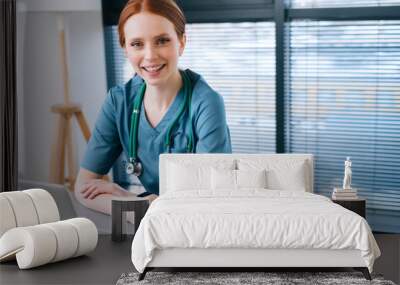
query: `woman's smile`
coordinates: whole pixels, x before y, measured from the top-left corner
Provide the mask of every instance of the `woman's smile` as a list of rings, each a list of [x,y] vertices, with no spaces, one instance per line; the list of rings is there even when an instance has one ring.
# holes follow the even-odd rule
[[[160,64],[158,65],[150,65],[142,66],[142,69],[150,76],[155,77],[159,75],[166,65],[167,64]]]

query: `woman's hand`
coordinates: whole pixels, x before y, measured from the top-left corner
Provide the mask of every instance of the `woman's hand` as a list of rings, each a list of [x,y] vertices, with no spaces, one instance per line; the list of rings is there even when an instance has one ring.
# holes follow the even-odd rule
[[[84,199],[93,199],[97,196],[101,194],[110,194],[116,196],[126,196],[128,195],[127,191],[126,191],[118,185],[117,184],[100,179],[92,179],[82,184],[81,188],[77,190],[80,191]]]

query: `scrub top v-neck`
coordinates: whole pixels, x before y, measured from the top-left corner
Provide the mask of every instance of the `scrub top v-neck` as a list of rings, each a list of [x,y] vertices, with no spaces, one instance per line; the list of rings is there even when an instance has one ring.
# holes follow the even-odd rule
[[[111,88],[98,117],[81,164],[81,167],[101,175],[106,174],[123,151],[128,158],[129,143],[130,117],[132,113],[134,99],[137,95],[143,81],[139,76],[135,76],[125,84]],[[223,98],[210,87],[201,76],[189,70],[185,70],[186,74],[191,78],[193,89],[191,107],[192,105],[192,118],[189,119],[187,111],[182,115],[172,130],[171,135],[172,144],[170,149],[172,153],[185,153],[190,131],[189,127],[191,123],[194,131],[194,153],[231,153],[230,135],[226,121]],[[143,103],[142,103],[139,121],[138,138],[138,157],[142,164],[143,172],[138,178],[148,192],[158,195],[159,187],[159,175],[158,170],[159,154],[167,152],[165,141],[167,131],[184,99],[183,87],[181,88],[161,120],[156,126],[152,127],[146,116]]]
[[[158,134],[163,131],[166,127],[167,129],[174,118],[174,117],[178,111],[180,105],[183,101],[184,99],[183,88],[181,88],[175,97],[162,118],[161,119],[156,126],[152,127],[149,121],[148,121],[143,102],[141,105],[140,117],[140,121],[139,123],[142,131],[148,132],[149,133]]]

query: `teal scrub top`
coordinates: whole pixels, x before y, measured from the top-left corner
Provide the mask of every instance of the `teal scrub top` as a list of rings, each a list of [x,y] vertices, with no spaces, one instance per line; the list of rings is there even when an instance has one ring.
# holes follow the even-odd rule
[[[138,94],[139,88],[144,80],[136,75],[125,84],[111,88],[103,105],[97,119],[83,159],[81,163],[81,167],[98,174],[103,175],[107,173],[123,151],[128,158],[131,117],[134,99]],[[184,71],[191,80],[193,88],[192,99],[192,118],[188,119],[188,111],[183,114],[171,132],[172,144],[171,153],[185,153],[188,139],[190,134],[189,124],[192,124],[194,133],[194,153],[232,153],[229,129],[226,122],[225,110],[222,96],[210,87],[202,76],[188,69]],[[164,145],[167,130],[174,118],[184,98],[183,88],[181,88],[166,113],[157,126],[153,128],[148,121],[142,104],[140,114],[138,136],[138,157],[142,163],[143,171],[139,178],[146,191],[158,195],[159,193],[159,154],[167,152]]]

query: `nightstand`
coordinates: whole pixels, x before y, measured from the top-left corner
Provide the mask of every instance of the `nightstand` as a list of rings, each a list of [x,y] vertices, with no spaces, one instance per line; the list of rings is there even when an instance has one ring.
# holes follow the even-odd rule
[[[332,199],[333,202],[342,206],[343,207],[356,213],[362,217],[365,218],[366,214],[366,199],[360,198],[352,200],[344,200]]]
[[[126,223],[126,211],[134,211],[134,225],[135,233],[138,228],[140,223],[146,212],[149,206],[149,200],[145,198],[137,197],[113,197],[112,204],[112,240],[120,242],[126,239],[126,231],[125,227]]]

